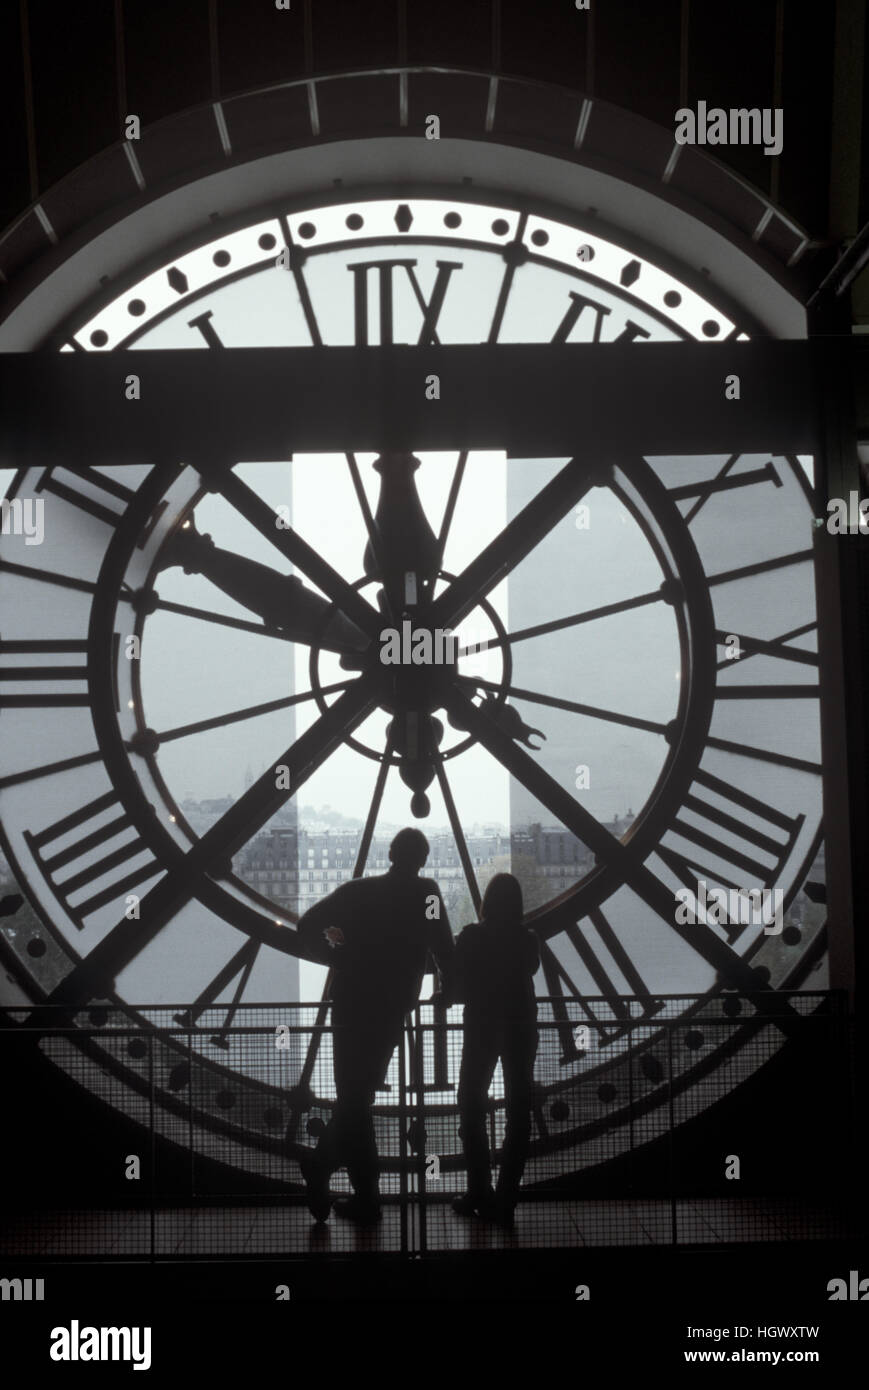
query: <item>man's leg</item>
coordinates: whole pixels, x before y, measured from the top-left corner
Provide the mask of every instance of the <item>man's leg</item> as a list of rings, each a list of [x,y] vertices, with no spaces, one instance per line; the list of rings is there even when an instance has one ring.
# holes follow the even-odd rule
[[[359,1203],[375,1208],[379,1205],[378,1157],[373,1118],[371,1111],[377,1089],[383,1082],[390,1060],[401,1035],[402,1020],[378,1019],[357,1020],[347,1031],[341,1048],[340,1069],[336,1066],[336,1147],[347,1167],[348,1175]]]
[[[487,1096],[497,1058],[497,1045],[486,1033],[472,1026],[465,1026],[458,1095],[460,1130],[467,1171],[467,1197],[469,1206],[484,1202],[491,1197],[490,1155],[486,1125]]]

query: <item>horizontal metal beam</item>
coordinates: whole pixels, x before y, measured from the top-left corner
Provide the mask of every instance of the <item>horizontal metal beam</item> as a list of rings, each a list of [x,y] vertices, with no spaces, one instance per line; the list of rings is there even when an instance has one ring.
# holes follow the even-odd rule
[[[0,466],[59,463],[135,464],[163,458],[190,463],[209,457],[255,460],[281,459],[300,451],[501,448],[520,456],[556,456],[591,449],[598,453],[625,449],[646,454],[736,452],[813,452],[817,446],[816,370],[826,342],[764,341],[720,343],[649,343],[289,348],[72,353],[0,354]],[[866,362],[865,345],[854,339],[855,381],[866,378],[856,359]],[[727,399],[724,385],[729,376],[739,378],[739,399]],[[140,399],[127,399],[130,376],[137,376]]]

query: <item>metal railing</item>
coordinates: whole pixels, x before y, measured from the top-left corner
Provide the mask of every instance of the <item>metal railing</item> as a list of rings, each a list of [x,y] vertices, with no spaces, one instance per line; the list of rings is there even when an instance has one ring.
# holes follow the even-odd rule
[[[376,1248],[410,1255],[502,1240],[531,1246],[695,1242],[841,1234],[846,1212],[819,1193],[818,1166],[807,1158],[821,1126],[829,1150],[850,1153],[852,1124],[847,1016],[842,995],[821,993],[539,1000],[529,1156],[512,1233],[454,1216],[449,1202],[466,1188],[457,1098],[463,1042],[462,1011],[421,1002],[407,1018],[373,1108],[384,1218],[373,1234],[331,1218],[323,1248],[332,1251]],[[327,1009],[311,1003],[211,1007],[195,1017],[179,1007],[96,1008],[49,1022],[23,1008],[0,1011],[4,1074],[19,1076],[19,1103],[10,1128],[28,1129],[27,1100],[57,1091],[72,1114],[86,1113],[99,1183],[90,1183],[83,1165],[72,1165],[70,1181],[27,1196],[28,1172],[14,1174],[22,1209],[7,1227],[3,1248],[72,1254],[165,1256],[320,1249],[307,1207],[298,1157],[313,1150],[335,1104],[331,1048],[335,1031]],[[499,1161],[505,1130],[504,1079],[498,1064],[488,1093],[487,1128],[494,1165]],[[341,1169],[331,1182],[334,1196],[351,1192]],[[96,1160],[112,1144],[119,1155],[113,1166]]]

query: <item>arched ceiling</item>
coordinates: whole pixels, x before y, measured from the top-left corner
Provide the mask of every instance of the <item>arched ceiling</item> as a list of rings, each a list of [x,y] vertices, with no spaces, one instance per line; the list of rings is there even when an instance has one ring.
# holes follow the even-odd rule
[[[581,12],[565,0],[529,5],[521,0],[441,0],[434,6],[382,0],[293,0],[289,10],[235,0],[179,0],[155,6],[150,0],[90,0],[87,6],[60,6],[53,0],[22,0],[0,8],[0,51],[6,72],[0,90],[4,151],[0,206],[0,315],[92,234],[191,180],[283,151],[376,135],[419,139],[428,113],[438,114],[444,137],[543,151],[599,175],[614,175],[723,233],[801,296],[809,294],[866,218],[868,141],[860,138],[867,106],[862,81],[866,33],[861,4],[792,5],[782,0],[734,0],[725,7],[692,0],[611,0]],[[702,100],[721,107],[782,106],[785,112],[783,152],[770,158],[757,147],[716,147],[715,156],[673,142],[675,110]],[[141,140],[123,140],[124,120],[131,113],[141,119]]]

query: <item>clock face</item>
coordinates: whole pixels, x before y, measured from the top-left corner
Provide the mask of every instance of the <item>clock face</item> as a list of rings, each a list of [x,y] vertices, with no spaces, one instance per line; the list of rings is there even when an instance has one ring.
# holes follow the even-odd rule
[[[329,1045],[292,1048],[282,1060],[297,1101],[275,1084],[272,1043],[227,1032],[237,1004],[315,998],[326,972],[297,957],[295,923],[316,892],[381,866],[391,833],[418,818],[437,851],[427,870],[440,880],[455,927],[474,917],[481,887],[499,869],[517,873],[542,947],[539,1084],[552,1103],[538,1109],[531,1180],[557,1147],[569,1167],[602,1106],[614,1119],[636,1084],[665,1100],[654,1060],[661,1021],[691,1011],[710,1026],[674,1065],[686,1079],[716,1052],[715,1019],[756,1010],[733,993],[797,988],[819,956],[822,924],[800,890],[819,852],[821,804],[817,632],[811,544],[811,460],[766,455],[600,459],[586,438],[569,458],[515,458],[502,451],[358,455],[350,438],[344,455],[287,453],[283,460],[162,458],[149,467],[31,469],[18,474],[8,496],[44,502],[44,537],[3,535],[0,598],[0,801],[6,850],[44,925],[36,931],[5,923],[6,950],[32,998],[184,1030],[160,1051],[167,1116],[196,1059],[198,1121],[255,1154],[330,1099]],[[514,209],[420,199],[321,206],[243,227],[166,262],[70,323],[62,351],[411,343],[596,342],[746,337],[739,323],[669,273],[584,229]],[[779,894],[780,922],[751,913],[680,915],[679,892]],[[133,1088],[143,1054],[106,1037],[105,1055]],[[449,1113],[455,1078],[434,1049],[429,1082]],[[437,1151],[457,1152],[454,1124]]]

